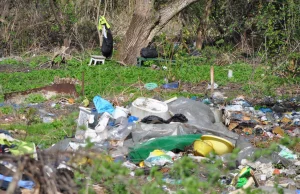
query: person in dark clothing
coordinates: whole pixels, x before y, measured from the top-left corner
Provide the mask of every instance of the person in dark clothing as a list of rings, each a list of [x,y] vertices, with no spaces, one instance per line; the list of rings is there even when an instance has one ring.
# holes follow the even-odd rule
[[[100,31],[102,26],[102,30],[103,40],[101,49],[102,55],[106,57],[107,58],[111,58],[113,51],[113,38],[112,33],[110,29],[110,25],[109,25],[104,17],[105,16],[101,16],[99,22],[98,28]]]

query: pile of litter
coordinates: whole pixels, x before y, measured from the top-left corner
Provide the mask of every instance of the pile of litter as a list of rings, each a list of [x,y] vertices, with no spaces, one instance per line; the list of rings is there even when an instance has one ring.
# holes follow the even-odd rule
[[[77,128],[74,138],[65,139],[44,151],[49,155],[56,155],[67,152],[72,153],[79,152],[92,142],[95,156],[105,153],[109,156],[104,159],[113,162],[120,162],[133,173],[129,174],[134,177],[134,170],[150,168],[156,166],[162,168],[170,169],[174,162],[187,156],[201,165],[201,161],[207,161],[213,163],[217,160],[221,160],[225,168],[230,168],[229,172],[219,177],[220,184],[224,186],[223,193],[238,193],[247,188],[258,188],[271,193],[275,193],[274,188],[276,184],[287,193],[295,193],[300,191],[300,166],[299,153],[293,151],[283,145],[277,144],[272,153],[268,155],[258,154],[264,150],[259,146],[262,141],[283,139],[287,135],[294,137],[299,137],[300,117],[300,112],[280,112],[271,108],[262,107],[257,110],[243,97],[236,98],[230,104],[225,106],[222,99],[214,100],[214,104],[208,99],[199,102],[195,99],[179,98],[175,97],[164,102],[150,98],[139,97],[126,107],[113,106],[109,101],[99,96],[95,96],[89,108],[85,107],[79,107],[79,114],[77,122]],[[92,165],[92,161],[85,157],[75,163],[72,157],[65,157],[61,156],[58,160],[47,164],[49,175],[64,170],[69,174],[73,174],[72,166],[80,166],[86,164]],[[181,180],[174,179],[165,171],[163,181],[169,184],[181,185]],[[23,143],[10,139],[10,145],[23,145]],[[239,149],[237,157],[232,159],[234,149]],[[63,191],[56,178],[53,183]],[[10,169],[18,167],[16,163],[10,163]],[[19,181],[19,188],[30,188],[21,185]],[[37,184],[33,181],[30,190]],[[21,152],[31,154],[37,152],[32,150],[32,152]],[[10,147],[11,152],[13,155],[13,147]],[[234,159],[234,166],[230,165]],[[3,180],[10,180],[4,176]],[[37,154],[34,160],[38,161]],[[171,189],[165,187],[166,191]]]

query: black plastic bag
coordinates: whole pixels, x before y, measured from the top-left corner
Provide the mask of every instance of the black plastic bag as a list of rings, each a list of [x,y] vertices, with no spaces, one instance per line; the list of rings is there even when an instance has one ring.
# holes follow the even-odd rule
[[[163,119],[157,116],[151,115],[152,116],[148,116],[142,119],[141,121],[142,123],[151,124],[161,124],[166,123],[168,122]]]
[[[146,58],[156,58],[158,57],[158,53],[155,47],[153,45],[152,47],[150,43],[147,47],[141,49],[140,53],[141,57]]]
[[[189,120],[182,114],[175,114],[174,116],[167,120],[165,120],[157,116],[151,115],[146,117],[141,120],[142,123],[151,124],[169,124],[171,122],[178,122],[185,123]]]
[[[188,122],[188,119],[182,114],[176,114],[168,120],[169,124],[171,122],[179,122],[184,123]]]

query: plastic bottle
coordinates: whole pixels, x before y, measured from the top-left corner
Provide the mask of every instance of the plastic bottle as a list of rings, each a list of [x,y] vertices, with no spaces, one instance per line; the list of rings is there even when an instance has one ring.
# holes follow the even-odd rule
[[[113,140],[124,140],[130,133],[135,126],[135,124],[134,122],[128,123],[128,119],[125,117],[121,117],[116,120],[116,124],[117,123],[116,127],[109,131],[109,138]]]

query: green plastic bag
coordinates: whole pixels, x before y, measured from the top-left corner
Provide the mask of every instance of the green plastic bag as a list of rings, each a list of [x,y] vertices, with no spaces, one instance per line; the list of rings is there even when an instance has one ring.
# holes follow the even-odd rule
[[[107,29],[110,29],[110,26],[107,21],[105,17],[104,16],[100,16],[99,22],[98,25],[98,30],[101,30],[102,29],[102,25],[106,25]]]
[[[247,183],[248,179],[251,175],[251,169],[250,167],[246,167],[242,169],[238,176],[239,177],[237,183],[236,188],[241,188]]]
[[[13,155],[17,155],[32,154],[35,152],[35,144],[30,142],[19,141],[19,140],[10,141],[6,139],[2,138],[0,138],[0,144],[3,145],[11,146],[12,145],[16,145],[12,148],[9,148],[9,150]]]
[[[158,149],[162,150],[169,151],[176,149],[182,150],[183,151],[185,147],[191,145],[195,140],[200,139],[202,135],[200,134],[190,134],[188,135],[170,136],[162,137],[151,140],[148,141],[134,147],[129,154],[129,158],[132,162],[137,163],[138,163],[146,159],[152,151]]]

